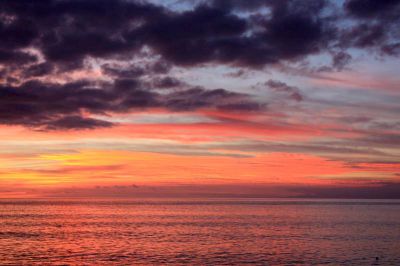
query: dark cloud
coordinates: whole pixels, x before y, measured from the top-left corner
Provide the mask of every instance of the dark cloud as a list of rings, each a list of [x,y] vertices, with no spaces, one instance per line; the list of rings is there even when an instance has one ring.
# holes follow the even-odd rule
[[[264,0],[254,0],[250,1],[232,0],[213,0],[212,2],[212,6],[213,6],[224,9],[233,10],[233,9],[240,10],[254,10],[263,6],[267,6],[271,5],[274,1]]]
[[[172,66],[168,62],[161,60],[152,61],[147,63],[133,63],[126,65],[121,65],[117,63],[107,63],[102,65],[101,67],[104,74],[109,76],[113,78],[138,78],[144,76],[155,76],[159,75],[166,74],[171,70]]]
[[[47,75],[51,74],[54,69],[54,67],[51,63],[45,62],[43,63],[41,63],[30,66],[27,68],[23,70],[23,77],[38,77]]]
[[[400,1],[396,0],[384,0],[380,1],[368,0],[348,0],[344,5],[347,12],[349,14],[358,22],[349,30],[344,31],[342,39],[342,45],[347,46],[351,46],[361,48],[372,48],[377,50],[386,55],[398,55],[399,38],[398,29],[400,26],[400,18],[398,14],[400,13]]]
[[[342,45],[362,48],[378,46],[386,38],[386,34],[384,30],[384,25],[378,24],[370,24],[364,23],[355,26],[344,32],[342,41]]]
[[[226,75],[230,77],[239,78],[245,76],[246,76],[247,72],[245,70],[241,69],[238,70],[233,72],[231,72],[227,74]]]
[[[310,16],[308,14],[281,12],[283,11],[275,13],[271,20],[266,22],[266,29],[265,40],[269,43],[273,44],[273,48],[278,60],[288,58],[288,59],[318,52],[323,46],[328,34],[324,32],[323,26],[323,22],[314,17]]]
[[[141,39],[159,53],[166,59],[178,65],[191,65],[210,62],[219,60],[221,56],[219,54],[221,48],[220,43],[234,37],[239,36],[245,32],[246,28],[246,20],[242,19],[237,16],[222,9],[218,9],[205,6],[199,6],[193,10],[178,14],[166,14],[138,29],[131,32],[125,36],[128,40]]]
[[[3,19],[0,29],[0,34],[3,44],[8,47],[26,47],[31,44],[42,51],[47,60],[56,62],[79,61],[87,56],[100,57],[105,57],[134,50],[137,46],[135,41],[128,42],[121,37],[121,33],[136,23],[140,24],[144,20],[149,20],[161,13],[161,8],[148,4],[144,4],[133,1],[95,1],[89,0],[67,1],[53,1],[49,0],[36,2],[26,0],[18,1],[6,1],[0,2],[0,7],[3,12]],[[12,22],[8,23],[7,27],[3,25],[12,17]]]
[[[91,129],[99,127],[111,127],[112,123],[109,122],[96,119],[89,118],[85,118],[81,116],[77,115],[72,115],[74,116],[65,116],[61,118],[54,120],[50,121],[45,125],[45,129],[50,130],[76,129]]]
[[[123,78],[136,78],[144,75],[146,72],[144,68],[139,66],[135,66],[135,65],[127,67],[123,67],[116,65],[115,66],[108,64],[106,64],[102,66],[102,68],[103,72],[107,75],[114,77]]]
[[[53,124],[52,128],[61,127],[62,118],[74,115],[79,115],[82,110],[87,110],[91,112],[101,112],[107,109],[107,99],[110,99],[110,95],[103,91],[87,87],[89,84],[85,82],[79,82],[62,85],[58,84],[48,84],[37,81],[30,81],[17,86],[1,86],[0,89],[0,114],[0,124],[21,125],[37,128]],[[72,125],[71,121],[64,120],[67,124]],[[93,122],[90,126],[93,127]]]
[[[54,61],[62,61],[81,60],[84,56],[105,57],[117,52],[121,53],[128,48],[122,40],[111,38],[104,36],[104,33],[95,33],[87,32],[83,33],[73,32],[68,34],[68,33],[53,40],[47,40],[47,42],[43,44],[42,49],[47,59]]]
[[[165,106],[172,110],[183,111],[196,109],[201,108],[207,108],[214,107],[220,109],[234,109],[231,107],[236,106],[241,108],[241,110],[246,110],[251,111],[259,107],[259,103],[253,100],[247,95],[228,91],[223,89],[207,90],[201,87],[196,87],[185,90],[183,90],[171,93],[165,97]]]
[[[69,1],[46,1],[33,4],[29,1],[3,1],[0,6],[6,15],[14,18],[10,25],[2,27],[1,35],[7,36],[7,47],[25,47],[31,45],[42,51],[48,61],[56,62],[81,61],[87,57],[107,58],[124,55],[128,57],[146,45],[166,60],[176,65],[192,65],[215,62],[252,66],[259,66],[304,56],[317,52],[325,46],[325,41],[329,37],[325,22],[319,19],[319,14],[323,6],[317,0],[306,4],[279,4],[269,3],[272,13],[271,19],[258,14],[260,25],[255,25],[262,31],[254,30],[249,18],[241,17],[233,12],[224,4],[203,4],[189,11],[179,12],[152,5],[144,2],[128,1],[93,1],[89,0]]]
[[[333,55],[332,60],[333,60],[332,64],[333,68],[337,70],[341,70],[345,68],[349,63],[352,58],[350,54],[349,54],[345,52],[341,51]]]
[[[378,0],[380,1],[372,0],[348,0],[345,5],[347,10],[352,14],[356,16],[365,18],[369,18],[377,16],[387,15],[389,13],[395,12],[399,10],[400,2],[399,0]]]
[[[8,50],[0,49],[0,64],[19,65],[34,62],[38,59],[33,55],[29,53],[25,52],[10,50],[12,51]]]
[[[376,14],[393,13],[398,6],[398,1],[391,0],[377,1],[361,1],[357,0],[347,1],[344,7],[355,21],[353,29],[342,34],[336,34],[342,28],[334,24],[334,16],[327,16],[325,11],[333,6],[329,1],[300,1],[296,0],[286,1],[254,1],[245,4],[241,1],[229,1],[217,0],[203,3],[188,11],[181,12],[141,1],[111,1],[99,0],[58,1],[50,0],[35,2],[26,0],[18,1],[5,0],[0,3],[0,7],[3,11],[0,21],[1,48],[6,49],[8,54],[20,48],[34,47],[42,52],[47,60],[59,63],[80,62],[87,57],[128,59],[142,48],[147,47],[170,63],[189,66],[206,63],[221,63],[253,67],[260,67],[268,64],[299,59],[329,49],[337,40],[336,36],[345,36],[340,39],[345,41],[342,45],[362,47],[376,45],[380,38],[377,32],[383,25],[394,24],[395,17],[385,20],[380,18],[376,26],[365,20],[357,24],[357,19]],[[269,15],[257,12],[252,16],[239,16],[238,12],[245,10],[255,10],[262,6],[270,10]],[[379,43],[393,53],[395,43]]]
[[[400,198],[400,183],[380,182],[368,181],[373,184],[367,185],[350,186],[324,187],[313,186],[305,187],[295,187],[290,190],[297,192],[303,197],[310,198],[338,198],[353,199],[357,198],[372,199],[396,199]]]
[[[246,104],[250,110],[252,106],[258,106],[257,102],[251,99],[249,95],[230,92],[222,89],[208,90],[201,88],[184,88],[176,92],[160,94],[145,88],[146,84],[134,79],[118,79],[114,82],[97,84],[86,81],[81,81],[63,84],[49,83],[38,81],[30,81],[17,86],[0,86],[0,124],[22,125],[42,130],[70,129],[77,129],[101,127],[110,127],[111,123],[83,116],[84,112],[89,115],[127,112],[137,109],[152,108],[164,108],[175,111],[188,110],[193,110],[201,108],[221,108],[228,104]]]
[[[395,56],[400,54],[400,42],[395,42],[397,43],[392,43],[384,45],[383,45],[381,49],[384,54]]]
[[[271,89],[278,92],[282,92],[288,94],[290,99],[297,101],[299,101],[298,102],[303,100],[303,96],[302,95],[297,87],[287,85],[286,83],[274,80],[269,80],[264,84],[266,85]]]
[[[316,68],[316,72],[324,72],[341,71],[345,70],[350,63],[352,59],[352,57],[349,53],[342,51],[333,51],[335,52],[331,52],[332,60],[332,61],[331,65],[326,65]]]
[[[14,19],[10,16],[11,17],[4,17],[0,22],[0,37],[1,41],[0,43],[0,47],[5,48],[9,47],[16,48],[20,48],[25,47],[31,44],[34,39],[38,37],[39,33],[34,23],[30,20],[20,16]]]
[[[183,82],[176,78],[168,76],[160,78],[154,80],[153,83],[154,87],[157,88],[173,88],[178,87],[181,85],[183,85]]]

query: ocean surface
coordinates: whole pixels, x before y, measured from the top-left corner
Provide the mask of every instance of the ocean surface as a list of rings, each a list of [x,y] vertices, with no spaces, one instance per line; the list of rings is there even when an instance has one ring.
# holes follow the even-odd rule
[[[0,265],[178,265],[182,264],[199,265],[355,265],[400,265],[400,201],[392,200],[281,200],[276,199],[260,200],[247,199],[223,200],[200,200],[192,199],[182,200],[90,200],[74,199],[8,200],[2,199],[0,203]]]

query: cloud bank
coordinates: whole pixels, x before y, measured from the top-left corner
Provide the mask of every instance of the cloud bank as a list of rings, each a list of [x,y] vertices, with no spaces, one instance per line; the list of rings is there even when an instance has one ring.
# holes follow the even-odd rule
[[[313,55],[328,54],[332,57],[331,69],[342,69],[353,60],[348,50],[359,49],[372,52],[379,56],[397,56],[400,51],[399,20],[400,1],[372,1],[349,0],[340,6],[333,1],[276,1],[272,0],[254,1],[250,4],[242,1],[199,1],[189,9],[181,9],[143,1],[95,1],[89,0],[67,1],[46,0],[38,2],[4,0],[0,5],[0,124],[21,125],[41,130],[98,128],[113,126],[110,122],[92,118],[97,114],[127,113],[136,110],[159,108],[175,112],[204,109],[213,109],[225,112],[252,112],[266,110],[267,103],[258,101],[250,94],[233,92],[225,88],[208,88],[190,85],[168,74],[173,67],[200,67],[204,65],[223,65],[235,68],[258,69],[298,63]],[[296,87],[292,87],[271,79],[267,85],[273,89],[288,94],[292,100],[302,101],[303,97]],[[99,73],[100,79],[87,75],[82,78],[78,73],[95,70]]]

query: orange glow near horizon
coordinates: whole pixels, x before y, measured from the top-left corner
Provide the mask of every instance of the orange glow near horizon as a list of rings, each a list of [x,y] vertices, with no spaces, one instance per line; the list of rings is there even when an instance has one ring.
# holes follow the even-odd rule
[[[339,125],[321,126],[291,125],[287,123],[265,122],[262,114],[243,114],[203,111],[207,117],[223,119],[214,123],[188,123],[178,124],[162,123],[136,124],[122,123],[110,128],[91,130],[69,131],[40,131],[19,127],[3,127],[0,134],[4,137],[0,145],[2,149],[0,156],[0,185],[5,188],[11,187],[34,189],[28,193],[3,189],[3,197],[36,195],[38,189],[94,188],[100,186],[128,186],[132,185],[149,186],[194,185],[270,185],[335,186],[344,184],[348,186],[367,185],[377,182],[398,181],[398,164],[374,162],[374,155],[368,154],[373,150],[360,150],[355,148],[352,154],[346,154],[346,148],[314,146],[313,142],[319,139],[325,141],[335,137],[352,140],[364,135],[363,131],[348,131]],[[156,115],[168,115],[168,113],[156,111]],[[361,159],[372,162],[353,162]]]
[[[143,152],[84,150],[77,153],[40,155],[30,158],[25,158],[26,163],[31,165],[31,169],[22,169],[21,165],[16,165],[13,158],[0,158],[4,170],[0,174],[3,179],[28,185],[39,186],[81,186],[86,187],[96,185],[131,184],[231,184],[250,183],[289,184],[330,184],[331,180],[323,178],[324,176],[345,175],[358,172],[339,161],[330,161],[319,157],[301,154],[278,153],[262,154],[256,154],[252,157],[235,158],[220,156],[188,156]]]

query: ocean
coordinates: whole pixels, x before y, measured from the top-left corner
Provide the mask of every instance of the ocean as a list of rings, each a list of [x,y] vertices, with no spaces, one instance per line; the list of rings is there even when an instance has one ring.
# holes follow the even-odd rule
[[[400,201],[392,200],[362,200],[240,199],[153,199],[128,200],[84,199],[61,199],[13,200],[1,199],[0,204],[0,265],[204,265],[400,265]]]

